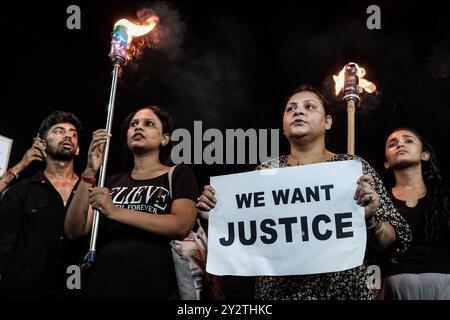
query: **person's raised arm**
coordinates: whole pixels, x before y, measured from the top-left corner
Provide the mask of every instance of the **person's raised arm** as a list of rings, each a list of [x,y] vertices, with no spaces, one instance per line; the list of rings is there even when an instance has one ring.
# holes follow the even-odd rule
[[[99,168],[100,168],[105,145],[108,135],[105,129],[98,129],[93,134],[93,138],[89,147],[88,153],[87,166],[81,176],[81,180],[79,184],[66,214],[64,225],[65,234],[71,239],[84,236],[91,230],[93,215],[93,210],[89,203],[89,188],[95,187],[96,175]]]
[[[12,167],[0,177],[0,192],[3,192],[14,180],[19,178],[19,174],[23,171],[29,166],[31,162],[36,161],[41,161],[45,160],[46,156],[45,149],[45,142],[40,137],[36,137],[33,142],[32,147],[26,151],[22,158],[17,164]]]

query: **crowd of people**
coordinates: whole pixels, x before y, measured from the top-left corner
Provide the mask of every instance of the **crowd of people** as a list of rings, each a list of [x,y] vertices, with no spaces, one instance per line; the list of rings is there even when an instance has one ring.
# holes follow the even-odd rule
[[[193,170],[187,165],[172,166],[170,157],[173,144],[171,137],[174,127],[170,114],[158,106],[145,106],[134,111],[123,121],[122,130],[124,156],[132,160],[132,170],[108,176],[103,187],[97,186],[97,176],[110,134],[104,128],[93,131],[85,168],[80,174],[74,173],[74,159],[79,153],[79,135],[83,127],[76,115],[66,111],[55,111],[44,119],[30,149],[26,151],[21,161],[6,171],[0,178],[0,298],[5,299],[134,299],[179,300],[178,284],[170,241],[184,239],[195,226],[198,218],[206,225],[218,203],[213,186],[207,185],[200,192]],[[299,300],[444,299],[450,299],[450,225],[449,190],[441,173],[432,147],[415,130],[408,128],[395,129],[387,138],[385,145],[385,168],[393,174],[394,185],[386,187],[380,176],[367,161],[355,155],[334,153],[326,147],[325,137],[333,121],[328,100],[314,87],[302,85],[291,94],[283,107],[282,128],[290,147],[288,153],[260,164],[255,170],[261,170],[354,160],[362,162],[362,174],[356,182],[353,198],[356,204],[364,208],[367,242],[363,264],[344,271],[286,276],[220,277],[224,299],[244,298],[262,300]],[[99,211],[97,252],[94,265],[83,273],[82,290],[70,290],[67,285],[67,267],[81,263],[87,251],[95,210]],[[382,275],[381,288],[368,286],[368,266],[375,263],[381,267]],[[34,161],[42,162],[45,168],[24,180],[18,175]]]

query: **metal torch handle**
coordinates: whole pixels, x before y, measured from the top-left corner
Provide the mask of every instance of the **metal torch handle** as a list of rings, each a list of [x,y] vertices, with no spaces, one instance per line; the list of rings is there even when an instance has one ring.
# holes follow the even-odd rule
[[[108,108],[106,127],[107,133],[110,134],[112,129],[112,124],[114,111],[116,92],[117,83],[120,66],[120,62],[115,62],[114,65],[112,81],[111,89]],[[93,222],[91,232],[90,246],[87,258],[87,263],[92,264],[95,260],[96,246],[98,233],[98,229],[100,213],[98,210],[94,210],[93,217]],[[110,138],[107,138],[101,167],[100,168],[98,187],[103,187],[105,181],[107,165],[110,143]]]

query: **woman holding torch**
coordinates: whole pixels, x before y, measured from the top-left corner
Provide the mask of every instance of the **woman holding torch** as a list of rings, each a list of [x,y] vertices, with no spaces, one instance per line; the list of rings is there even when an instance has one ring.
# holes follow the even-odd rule
[[[194,202],[198,194],[196,179],[191,169],[186,166],[175,167],[172,178],[172,197],[170,194],[168,177],[171,147],[170,136],[173,130],[171,116],[156,105],[139,109],[131,114],[125,119],[122,130],[125,137],[127,149],[132,153],[134,164],[132,171],[112,176],[106,180],[106,188],[95,188],[95,177],[100,166],[105,142],[109,137],[106,131],[102,129],[95,131],[89,148],[87,166],[82,175],[82,179],[66,215],[65,226],[66,234],[72,238],[85,236],[92,228],[93,208],[101,212],[99,228],[99,247],[96,258],[85,285],[87,299],[177,299],[177,287],[170,245],[170,240],[183,239],[191,230],[195,222],[197,213]]]
[[[373,168],[364,160],[356,156],[345,154],[335,154],[326,149],[325,142],[325,132],[331,128],[332,120],[327,102],[323,96],[314,88],[310,86],[301,86],[291,94],[285,107],[283,118],[283,125],[284,133],[290,144],[290,154],[263,163],[257,169],[263,169],[285,167],[325,162],[361,159],[363,166],[363,176],[357,181],[358,185],[354,198],[356,202],[365,208],[365,212],[369,249],[380,252],[389,251],[393,256],[406,250],[411,237],[408,226],[392,205],[381,180]],[[375,292],[368,284],[367,263],[356,268],[340,272],[317,274],[302,276],[270,276],[258,277],[256,281],[256,299],[375,299]],[[206,219],[210,210],[215,207],[214,191],[211,186],[206,186],[197,204],[200,214]]]

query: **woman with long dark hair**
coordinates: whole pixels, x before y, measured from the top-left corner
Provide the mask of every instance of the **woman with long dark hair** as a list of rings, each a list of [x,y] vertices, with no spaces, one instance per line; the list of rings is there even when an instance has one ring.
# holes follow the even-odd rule
[[[386,140],[385,149],[385,167],[393,172],[395,183],[388,193],[397,209],[411,227],[413,237],[411,245],[407,252],[399,258],[398,264],[390,264],[383,266],[382,271],[386,277],[385,281],[394,299],[422,300],[445,299],[450,299],[450,234],[449,230],[450,220],[449,190],[442,176],[432,147],[415,130],[408,128],[400,128],[393,131]]]

